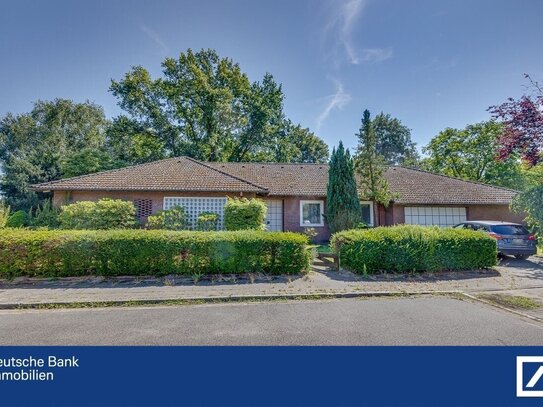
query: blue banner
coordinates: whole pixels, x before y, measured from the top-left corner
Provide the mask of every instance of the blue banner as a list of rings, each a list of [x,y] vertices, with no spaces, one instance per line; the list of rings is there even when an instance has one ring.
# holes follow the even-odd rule
[[[490,406],[543,406],[543,347],[0,347],[0,406],[260,406]]]

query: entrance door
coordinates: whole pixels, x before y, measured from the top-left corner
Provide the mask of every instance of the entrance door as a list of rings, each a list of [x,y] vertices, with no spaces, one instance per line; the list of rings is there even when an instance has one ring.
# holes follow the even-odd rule
[[[266,230],[271,231],[283,231],[283,200],[265,200],[268,209],[266,217]]]

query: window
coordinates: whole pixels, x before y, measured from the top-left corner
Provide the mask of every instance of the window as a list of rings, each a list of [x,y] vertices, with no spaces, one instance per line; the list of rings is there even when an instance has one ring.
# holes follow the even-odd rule
[[[530,233],[526,228],[520,225],[493,225],[492,227],[491,225],[492,232],[494,232],[501,235],[529,235]]]
[[[361,208],[361,222],[362,222],[366,225],[370,226],[374,226],[373,202],[369,201],[362,201],[360,202]]]
[[[324,201],[320,200],[314,201],[300,201],[300,226],[305,227],[324,226],[323,213]]]
[[[218,225],[218,229],[220,230],[224,229],[224,207],[227,200],[226,198],[208,197],[165,197],[164,200],[163,209],[168,210],[175,206],[179,206],[184,208],[187,214],[190,224],[195,227],[198,215],[203,212],[211,212],[219,214]]]
[[[451,227],[455,225],[466,221],[466,207],[428,207],[422,206],[420,207],[405,207],[404,210],[406,224],[428,225],[435,225],[445,227]]]

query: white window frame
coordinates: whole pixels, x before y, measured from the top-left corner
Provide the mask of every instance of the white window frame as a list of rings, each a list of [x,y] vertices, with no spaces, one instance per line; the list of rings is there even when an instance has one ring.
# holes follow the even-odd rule
[[[367,225],[373,227],[375,223],[374,218],[374,205],[372,201],[360,201],[360,204],[365,204],[369,205],[370,209],[370,223],[371,224]]]
[[[324,201],[322,200],[300,200],[300,204],[299,208],[300,212],[300,226],[303,227],[323,227],[324,225]],[[320,206],[320,223],[316,224],[306,223],[304,223],[303,216],[303,208],[304,204],[319,204]]]

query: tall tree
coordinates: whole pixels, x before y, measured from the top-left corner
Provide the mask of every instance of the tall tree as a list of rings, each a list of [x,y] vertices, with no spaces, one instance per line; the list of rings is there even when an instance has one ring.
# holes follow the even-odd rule
[[[334,147],[330,160],[329,167],[329,178],[327,188],[327,201],[325,218],[331,232],[332,233],[356,227],[361,222],[361,211],[357,188],[354,173],[354,163],[351,157],[349,150],[345,150],[342,142],[340,141],[337,151]]]
[[[110,90],[119,99],[119,104],[130,116],[130,120],[146,131],[146,135],[156,140],[155,146],[161,146],[161,156],[187,155],[199,159],[213,161],[241,161],[274,160],[279,146],[292,140],[293,133],[300,131],[284,117],[283,108],[284,96],[280,85],[276,83],[272,75],[266,74],[261,82],[251,83],[246,74],[242,72],[238,64],[227,58],[221,58],[214,50],[202,50],[196,53],[189,49],[186,53],[181,53],[178,59],[168,58],[162,63],[164,77],[155,79],[142,67],[135,67],[119,81],[112,81]],[[301,151],[311,150],[315,136],[296,141],[307,141],[310,145],[297,148]],[[321,148],[317,160],[327,159],[327,148],[325,157]],[[298,154],[286,154],[289,160],[298,159]]]
[[[517,155],[513,154],[503,160],[498,160],[499,139],[504,130],[502,124],[494,121],[487,121],[468,126],[462,130],[449,128],[437,134],[423,150],[429,156],[422,161],[422,167],[430,171],[469,180],[517,189],[527,188],[530,183],[527,177],[530,171],[524,168],[523,163]]]
[[[3,175],[0,185],[0,190],[13,210],[28,209],[39,202],[44,195],[29,191],[29,185],[61,178],[63,174],[63,162],[84,149],[99,150],[103,147],[105,130],[107,123],[102,108],[89,102],[77,103],[63,99],[56,99],[52,101],[39,101],[35,103],[31,112],[18,115],[9,113],[0,120],[0,171]]]
[[[113,119],[107,129],[106,136],[106,144],[111,156],[125,165],[139,164],[166,158],[164,144],[161,138],[157,136],[153,129],[147,128],[142,124],[123,115]]]
[[[411,138],[411,130],[401,123],[400,119],[394,118],[389,114],[381,112],[372,121],[373,128],[376,135],[376,146],[377,154],[383,157],[386,163],[392,165],[403,165],[416,166],[420,158],[415,144]]]
[[[383,157],[377,153],[377,137],[373,128],[373,124],[370,116],[370,112],[366,109],[363,113],[362,123],[359,131],[357,135],[358,141],[358,147],[355,161],[359,182],[359,189],[362,200],[370,200],[388,206],[394,196],[390,191],[389,184],[384,175],[386,168],[386,163]]]
[[[489,107],[490,111],[496,119],[500,119],[504,125],[503,132],[500,138],[500,159],[506,159],[513,154],[519,154],[528,162],[533,165],[543,161],[543,88],[539,83],[532,80],[529,75],[524,75],[531,82],[532,95],[523,95],[518,101],[510,97],[507,102],[500,105]]]

